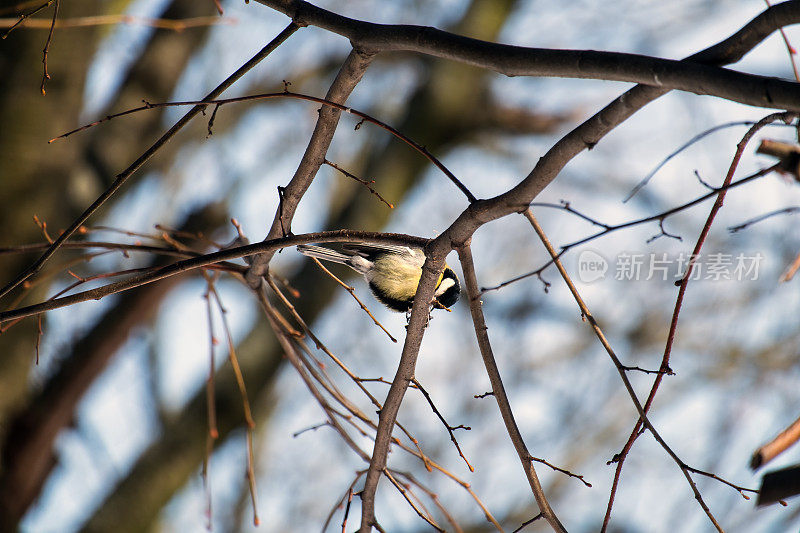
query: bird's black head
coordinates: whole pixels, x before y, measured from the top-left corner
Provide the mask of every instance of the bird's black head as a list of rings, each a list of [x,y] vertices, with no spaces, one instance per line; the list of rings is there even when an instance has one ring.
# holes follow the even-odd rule
[[[457,277],[455,273],[450,267],[446,267],[443,272],[442,278],[436,290],[435,294],[434,307],[441,308],[448,308],[455,304],[458,300],[460,295],[460,285]]]

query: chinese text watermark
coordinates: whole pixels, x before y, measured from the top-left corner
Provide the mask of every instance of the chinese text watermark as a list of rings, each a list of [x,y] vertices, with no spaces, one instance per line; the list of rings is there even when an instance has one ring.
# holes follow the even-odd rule
[[[578,256],[577,271],[579,279],[586,284],[609,277],[619,281],[648,281],[652,280],[675,281],[682,279],[691,265],[689,280],[727,281],[753,281],[758,279],[760,266],[764,256],[760,253],[723,253],[719,252],[695,255],[683,253],[672,255],[665,253],[642,253],[626,252],[620,253],[610,261],[596,251],[584,250]]]

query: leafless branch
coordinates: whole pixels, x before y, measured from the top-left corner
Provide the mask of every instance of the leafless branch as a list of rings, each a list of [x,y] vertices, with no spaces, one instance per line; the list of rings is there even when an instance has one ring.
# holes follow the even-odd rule
[[[375,24],[345,17],[318,7],[302,0],[256,0],[261,4],[282,12],[298,23],[317,26],[347,38],[355,45],[372,52],[411,51],[462,62],[510,76],[543,76],[611,80],[639,83],[665,90],[675,89],[701,94],[710,94],[749,105],[800,111],[800,93],[795,82],[745,74],[710,66],[716,62],[707,61],[709,54],[697,54],[688,61],[668,60],[639,55],[585,50],[560,50],[528,48],[481,41],[429,27],[402,25]],[[770,33],[780,27],[800,22],[800,2],[789,1],[769,8],[749,24],[748,32],[743,35],[737,34],[738,46],[712,50],[737,60],[737,51],[744,47],[753,48],[765,32]]]
[[[472,473],[475,470],[464,455],[456,438],[454,432],[457,429],[461,429],[470,430],[471,428],[463,425],[455,426],[451,426],[446,420],[433,402],[429,394],[421,385],[415,378],[411,381],[415,386],[424,396],[432,410],[443,424],[448,432],[449,436],[460,456],[464,461]]]
[[[11,310],[0,312],[0,323],[24,317],[90,300],[95,300],[199,268],[208,267],[218,262],[261,253],[272,252],[285,247],[314,242],[343,242],[355,240],[363,240],[382,243],[424,245],[428,240],[417,237],[392,234],[346,230],[332,231],[285,237],[227,249],[176,262],[132,278],[50,301]]]
[[[429,160],[446,175],[467,198],[471,202],[477,200],[469,190],[444,164],[422,145],[386,123],[363,112],[328,99],[305,94],[289,92],[286,90],[282,92],[265,93],[222,99],[191,101],[161,102],[157,103],[145,102],[143,105],[107,116],[64,133],[47,141],[51,143],[117,118],[149,110],[170,107],[179,107],[203,105],[215,105],[214,115],[221,106],[225,105],[259,100],[280,99],[287,98],[308,101],[321,104],[336,111],[342,111],[354,115],[383,129],[404,142]],[[368,189],[391,208],[395,207],[381,197],[367,182],[342,169],[324,158],[322,163],[331,166],[346,175],[366,185]]]
[[[329,106],[322,106],[316,125],[302,158],[292,178],[283,190],[279,209],[264,241],[291,234],[291,226],[294,214],[300,201],[309,187],[326,157],[327,152],[338,124],[341,113],[339,109]],[[324,99],[340,105],[345,102],[362,77],[371,63],[373,55],[354,48],[340,68]],[[249,261],[250,268],[246,276],[247,284],[253,288],[260,287],[267,271],[274,252],[267,252],[255,256]]]
[[[778,170],[778,164],[763,169],[729,184],[716,188],[712,188],[712,191],[690,201],[657,214],[618,224],[606,224],[583,213],[573,208],[569,202],[563,202],[558,204],[543,202],[532,202],[530,206],[558,209],[574,215],[594,225],[602,228],[601,230],[588,236],[561,246],[556,257],[559,259],[570,250],[613,232],[652,222],[658,223],[660,232],[647,241],[651,243],[654,239],[664,236],[681,240],[681,237],[667,232],[663,224],[666,219],[680,212],[684,211],[716,196],[722,192],[748,183]],[[480,288],[482,293],[497,290],[514,283],[533,276],[540,276],[555,261],[551,258],[536,270],[519,275],[494,286]],[[739,226],[730,227],[730,231],[738,231],[749,225],[763,219],[758,217]],[[779,211],[764,216],[764,218],[783,213]]]
[[[516,450],[533,493],[540,510],[544,517],[555,531],[562,532],[566,531],[548,502],[533,465],[532,457],[525,444],[514,417],[491,347],[483,314],[473,260],[469,244],[465,243],[458,248],[459,257],[464,274],[468,300],[478,344],[492,387],[493,392],[511,440]]]
[[[723,205],[724,198],[744,150],[748,143],[758,131],[767,125],[777,120],[785,120],[789,114],[785,113],[774,113],[761,119],[747,131],[738,144],[722,186],[717,194],[717,198],[708,215],[705,223],[696,242],[684,275],[679,284],[679,291],[676,300],[660,368],[665,369],[669,368],[670,357],[677,330],[678,320],[686,290],[690,279],[694,261],[700,252],[716,215]],[[649,411],[663,378],[664,374],[657,374],[652,385],[643,409],[640,413],[641,417],[636,423],[622,451],[618,456],[617,467],[603,529],[607,526],[621,470],[628,452],[640,434],[640,429],[643,424],[656,436],[643,414]],[[698,502],[717,529],[722,530],[700,495],[686,468],[682,468]],[[675,455],[671,454],[678,464],[684,464]],[[669,452],[665,444],[659,441],[663,448]]]
[[[571,279],[557,256],[556,252],[546,235],[531,211],[527,210],[524,214],[532,226],[553,259],[558,270],[576,302],[584,319],[591,327],[614,364],[633,403],[639,415],[636,426],[641,425],[647,428],[656,440],[681,469],[694,494],[696,499],[718,531],[723,530],[709,510],[689,473],[686,465],[666,443],[651,423],[647,417],[647,406],[643,407],[635,392],[631,383],[626,374],[624,367],[580,295]],[[607,529],[616,488],[619,477],[619,466],[618,468],[603,525],[603,531]],[[659,372],[658,376],[659,380],[664,374]],[[662,369],[669,368],[662,364]]]
[[[56,20],[55,29],[72,28],[122,24],[136,24],[155,28],[180,32],[192,28],[223,24],[236,24],[238,20],[230,18],[222,18],[218,16],[194,17],[183,19],[165,19],[141,17],[125,14],[105,15],[78,17]],[[0,28],[9,28],[8,32],[0,36],[2,38],[15,27],[21,29],[49,29],[52,25],[51,21],[38,18],[24,18],[16,19],[0,18]],[[48,4],[56,1],[51,0]]]

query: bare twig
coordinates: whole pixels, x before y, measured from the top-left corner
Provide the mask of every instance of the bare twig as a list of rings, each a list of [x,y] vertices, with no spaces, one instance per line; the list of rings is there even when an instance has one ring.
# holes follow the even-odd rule
[[[257,527],[260,522],[257,510],[257,494],[255,482],[253,438],[253,431],[255,427],[255,422],[252,416],[250,404],[240,366],[235,351],[235,346],[227,318],[227,312],[222,303],[220,297],[213,284],[209,284],[208,289],[215,301],[220,314],[227,341],[229,359],[241,397],[246,426],[247,458],[247,475],[253,512],[253,522]]]
[[[315,334],[298,313],[294,307],[276,286],[272,280],[268,278],[267,282],[283,303],[300,326],[316,345],[321,350],[349,377],[379,411],[382,409],[382,405],[377,399],[363,384],[366,380],[359,378],[332,352],[326,346]],[[335,398],[349,411],[375,430],[375,424],[353,405],[339,392],[331,387],[330,393]],[[416,449],[415,454],[422,460],[426,470],[431,471],[431,461],[423,452],[417,440],[403,425],[398,422],[397,426],[407,437]],[[401,445],[400,440],[395,440],[396,444]]]
[[[773,217],[786,214],[793,214],[800,211],[800,206],[792,206],[789,207],[773,211],[753,218],[734,226],[730,226],[728,229],[731,233],[735,233],[745,229],[755,224]]]
[[[754,493],[759,493],[756,489],[747,488],[733,483],[713,473],[698,469],[685,464],[681,467],[689,471],[689,472],[704,476],[715,480],[736,490],[746,500],[750,500],[750,497],[745,492]]]
[[[526,527],[532,523],[544,517],[542,513],[538,514],[532,518],[522,523],[519,527],[515,529],[512,533],[518,533],[524,529]]]
[[[729,184],[713,189],[712,191],[690,201],[657,214],[614,225],[604,223],[576,210],[567,201],[558,204],[543,202],[532,202],[531,206],[557,209],[565,211],[602,228],[600,231],[585,237],[561,246],[556,257],[559,259],[571,249],[582,245],[616,231],[656,221],[659,225],[660,233],[650,239],[649,242],[658,237],[665,236],[681,240],[679,236],[668,233],[663,225],[664,220],[680,212],[695,206],[718,195],[723,191],[738,187],[778,170],[778,164],[763,169]],[[522,274],[493,286],[481,288],[481,294],[491,291],[498,290],[509,285],[533,276],[541,276],[542,272],[554,263],[552,258],[536,270]],[[760,218],[745,223],[742,227],[759,221]],[[738,231],[741,227],[735,226],[731,231]]]
[[[353,496],[353,492],[352,487],[348,490],[347,497],[347,501],[345,511],[341,525],[341,529],[342,533],[346,533],[346,526],[350,508]]]
[[[49,6],[57,0],[48,0],[32,11],[19,17],[16,22],[11,25],[8,30],[1,35],[0,39],[6,39],[11,32],[21,24],[31,17]]]
[[[439,526],[428,512],[418,507],[411,499],[408,488],[403,486],[400,482],[398,482],[388,469],[384,469],[384,474],[397,489],[416,513],[435,530],[439,532],[444,533],[445,530]]]
[[[49,50],[53,36],[61,0],[55,0],[52,20],[43,51],[43,57],[42,61],[43,65],[43,74],[40,89],[42,95],[46,95],[45,86],[46,81],[50,79],[47,62]]]
[[[349,510],[350,502],[353,494],[353,490],[356,484],[366,471],[364,470],[355,473],[356,475],[344,494],[331,509],[321,529],[322,533],[326,531],[337,509],[341,509],[346,501],[347,503],[347,507],[343,521],[343,529],[346,524],[347,516]]]
[[[370,192],[391,209],[395,206],[389,202],[375,190],[371,185],[376,182],[373,180],[368,181],[358,177],[334,163],[326,159],[325,158],[324,163],[329,166],[337,170],[344,175],[364,185]]]
[[[779,279],[782,282],[786,282],[791,280],[800,267],[800,252],[795,258],[791,265],[788,266]]]
[[[687,287],[691,276],[694,260],[700,252],[716,215],[723,205],[724,198],[744,150],[751,138],[762,128],[768,124],[777,120],[785,120],[796,115],[788,113],[775,113],[763,118],[748,130],[739,143],[715,202],[711,209],[694,247],[684,275],[679,284],[679,290],[674,308],[660,368],[664,370],[669,368],[670,357],[676,334],[679,316]],[[617,457],[617,466],[603,528],[607,527],[622,467],[629,451],[640,433],[640,429],[648,420],[642,416],[636,423],[622,451]],[[713,516],[697,490],[686,468],[681,468],[687,478],[698,502],[717,529],[722,532],[721,527]],[[644,414],[649,411],[662,380],[664,374],[657,374],[644,405]],[[677,456],[672,457],[678,462]]]
[[[780,28],[780,33],[785,45],[786,46],[795,79],[800,82],[800,73],[798,73],[798,68],[795,60],[795,56],[797,52],[790,42],[786,33],[783,28]],[[766,5],[770,8],[772,4],[769,1],[769,0],[765,0]]]
[[[163,102],[157,103],[146,102],[141,106],[106,116],[95,121],[69,131],[47,141],[51,143],[117,118],[149,110],[170,107],[179,107],[203,105],[214,105],[218,108],[225,105],[260,100],[288,98],[313,102],[354,115],[383,129],[404,142],[425,157],[445,174],[467,198],[471,202],[477,201],[475,197],[469,190],[444,164],[422,145],[388,124],[363,112],[328,99],[305,94],[282,91],[284,92],[266,93],[223,99],[192,101]],[[336,165],[331,163],[327,159],[323,159],[323,163],[328,164],[349,176],[367,185],[364,181],[345,171]],[[375,194],[391,208],[394,207],[370,187],[371,191]]]
[[[584,475],[576,474],[570,471],[560,467],[556,466],[544,459],[535,457],[531,457],[532,461],[538,462],[547,466],[553,470],[561,473],[566,475],[566,476],[575,478],[582,482],[586,487],[591,488],[592,484],[585,480]]]
[[[443,514],[453,528],[453,533],[463,533],[463,531],[452,515],[441,503],[437,494],[417,480],[413,475],[407,472],[401,472],[390,469],[388,470],[396,476],[402,477],[425,493]]]
[[[208,267],[222,261],[277,250],[284,247],[315,242],[343,242],[361,239],[381,243],[424,245],[428,240],[417,237],[371,232],[360,232],[349,230],[336,231],[285,237],[227,249],[176,262],[155,270],[150,269],[145,273],[135,277],[72,295],[12,310],[0,312],[0,323],[89,300],[94,300],[199,268]]]
[[[721,531],[723,530],[709,510],[688,471],[685,464],[667,444],[656,430],[647,417],[647,406],[643,407],[634,390],[618,357],[578,292],[562,263],[557,259],[557,255],[549,240],[529,208],[523,213],[532,226],[553,259],[558,270],[576,302],[585,320],[592,328],[595,334],[612,360],[639,415],[637,423],[642,425],[648,429],[655,439],[677,464],[686,478],[698,502],[717,529]],[[616,487],[619,477],[619,467],[616,475],[603,525],[603,530],[607,528]],[[659,379],[665,374],[658,374]],[[667,368],[663,364],[661,368]]]
[[[356,301],[364,312],[368,314],[368,315],[379,328],[384,331],[392,342],[397,343],[397,339],[382,325],[355,293],[355,289],[342,281],[328,269],[316,258],[312,258],[315,264],[347,291]]]
[[[238,20],[231,18],[221,18],[217,16],[204,16],[181,19],[166,19],[143,17],[125,14],[118,14],[114,15],[105,15],[78,17],[57,20],[54,27],[59,29],[121,24],[133,24],[147,26],[155,28],[179,32],[192,28],[223,24],[236,24]],[[12,29],[49,29],[52,25],[52,21],[36,18],[24,18],[16,19],[0,18],[0,28],[10,28],[0,38],[4,38]],[[56,0],[50,0],[45,6],[54,2]]]
[[[469,468],[470,472],[474,472],[474,469],[467,459],[464,455],[456,438],[454,432],[457,429],[462,429],[469,430],[472,428],[461,425],[455,427],[448,424],[444,417],[436,407],[427,391],[423,388],[416,378],[411,381],[421,392],[429,404],[431,408],[445,427],[449,434],[450,438],[457,450],[460,456]]]
[[[642,179],[636,185],[623,200],[623,204],[627,202],[649,183],[649,182],[661,168],[662,168],[671,160],[689,147],[715,132],[732,127],[739,126],[752,126],[753,121],[735,121],[718,125],[696,135],[677,149],[672,152],[657,165]]]

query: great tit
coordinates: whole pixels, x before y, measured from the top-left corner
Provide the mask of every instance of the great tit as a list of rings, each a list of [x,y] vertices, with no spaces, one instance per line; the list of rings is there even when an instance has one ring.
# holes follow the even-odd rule
[[[389,308],[399,312],[409,312],[421,277],[425,256],[421,248],[407,246],[368,244],[351,242],[347,243],[324,245],[298,245],[297,250],[304,255],[322,260],[346,265],[363,275],[367,281],[375,297]],[[460,287],[457,276],[449,266],[445,265],[444,271],[440,276],[435,289],[433,306],[437,308],[449,308],[459,299]]]

